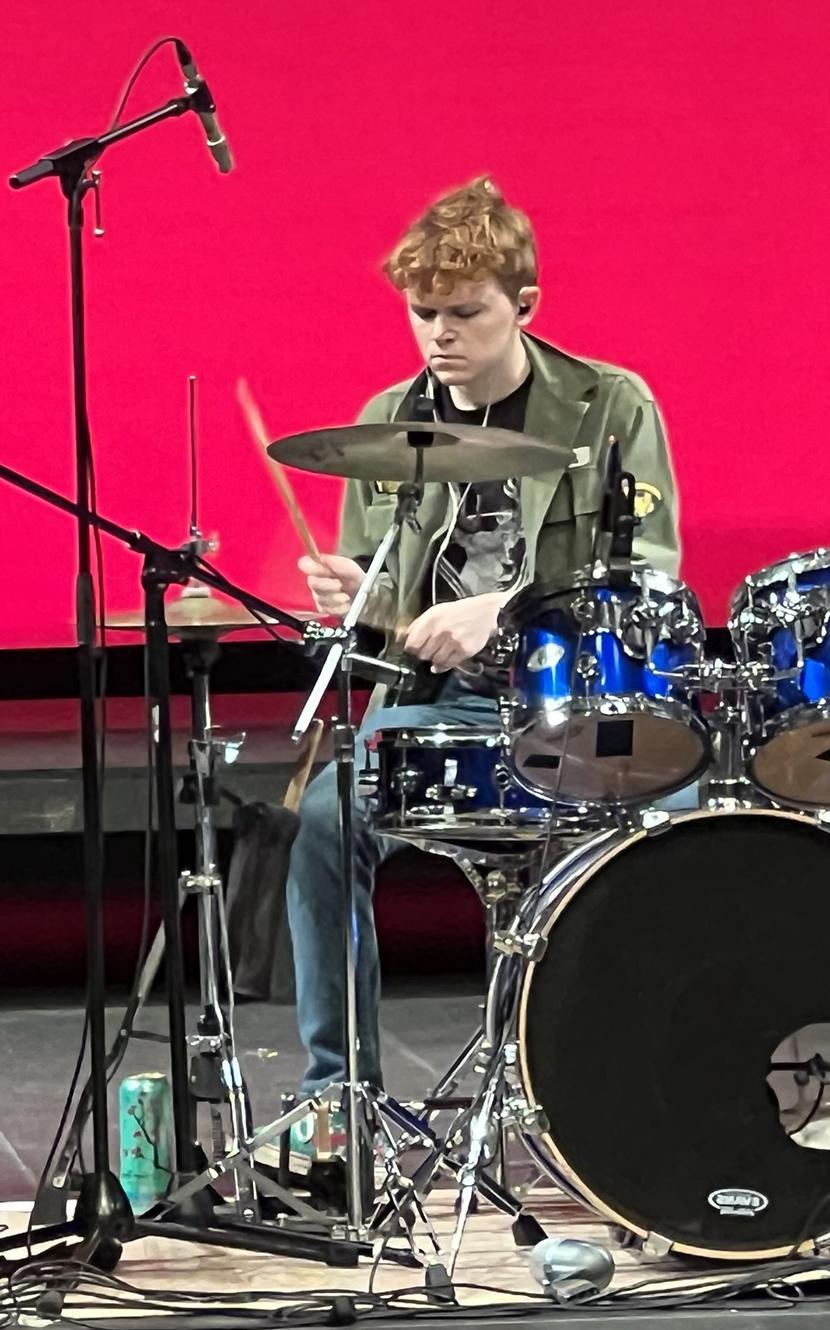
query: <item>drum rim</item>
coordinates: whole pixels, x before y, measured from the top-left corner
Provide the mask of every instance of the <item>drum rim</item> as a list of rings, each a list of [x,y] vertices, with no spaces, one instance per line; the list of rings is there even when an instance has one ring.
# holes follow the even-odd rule
[[[448,725],[442,722],[431,725],[401,727],[387,726],[379,727],[367,742],[391,744],[392,748],[413,747],[437,750],[454,746],[469,747],[483,744],[487,749],[497,748],[503,743],[505,736],[502,726],[487,727],[480,725]],[[439,741],[434,740],[437,732],[443,736]]]
[[[765,589],[787,582],[787,573],[794,570],[796,577],[803,573],[830,570],[830,547],[817,547],[811,550],[800,553],[795,553],[766,565],[745,577],[732,598],[731,609],[732,616],[746,605],[746,591]]]
[[[531,820],[515,823],[494,820],[481,822],[483,809],[475,814],[469,814],[470,822],[451,822],[440,819],[430,822],[426,813],[420,815],[424,820],[416,822],[373,820],[371,826],[372,832],[408,843],[428,843],[430,838],[443,840],[455,836],[461,836],[468,840],[499,841],[508,837],[531,843],[541,843],[550,835],[571,835],[576,834],[572,827],[563,826],[559,828],[552,821],[549,813],[535,821]],[[525,810],[510,810],[518,816]]]
[[[627,710],[675,723],[695,732],[702,741],[701,754],[691,773],[675,784],[624,799],[610,800],[574,799],[562,791],[553,796],[550,791],[537,786],[518,772],[512,753],[513,740],[525,731],[534,720],[532,715],[521,729],[508,727],[505,737],[504,759],[516,783],[529,794],[548,799],[551,804],[584,808],[590,812],[606,810],[613,808],[647,807],[699,780],[712,765],[712,735],[707,723],[683,702],[673,698],[653,698],[641,693],[619,694],[608,693],[584,698],[563,698],[567,709],[579,716],[589,717],[610,702],[621,702]]]
[[[745,741],[745,768],[754,787],[765,796],[789,809],[808,808],[818,812],[824,810],[830,811],[825,803],[815,803],[805,798],[794,799],[780,794],[767,785],[755,775],[754,764],[759,753],[784,734],[794,732],[822,720],[830,722],[830,700],[813,703],[795,703],[764,724],[765,738],[761,741],[749,735]]]
[[[520,589],[502,608],[499,614],[500,621],[513,628],[522,628],[530,622],[530,617],[526,615],[517,621],[516,616],[526,605],[583,593],[592,589],[619,594],[620,588],[612,584],[609,577],[598,579],[593,576],[589,567],[576,574],[572,585],[563,587],[555,583],[531,584]],[[644,563],[642,567],[635,567],[630,570],[633,587],[642,592],[645,587],[668,600],[679,593],[690,602],[702,623],[702,616],[698,598],[688,583],[668,573]],[[626,597],[618,596],[622,602]]]
[[[597,1196],[562,1155],[549,1128],[526,1140],[535,1158],[543,1165],[552,1161],[568,1186],[599,1215],[644,1239],[652,1235],[664,1237],[671,1245],[669,1250],[688,1255],[725,1260],[763,1260],[787,1255],[793,1250],[792,1243],[777,1247],[748,1250],[716,1249],[672,1239],[656,1230],[647,1230],[635,1224]],[[633,831],[622,831],[579,873],[578,860],[571,865],[575,875],[567,882],[548,917],[536,931],[546,942],[558,919],[587,880],[626,848],[649,836],[648,828],[640,828]],[[720,807],[692,810],[673,815],[666,825],[666,831],[676,824],[721,817],[771,817],[780,818],[830,833],[830,829],[813,815],[789,809]],[[522,1091],[531,1104],[536,1103],[527,1058],[527,1011],[529,995],[537,960],[526,963],[519,981],[515,1025],[516,1049]],[[542,887],[539,899],[540,909],[546,889],[555,885],[555,877],[567,865],[567,859],[552,869]],[[814,1235],[808,1235],[797,1250],[812,1250]],[[550,1155],[546,1162],[539,1147],[543,1144]]]

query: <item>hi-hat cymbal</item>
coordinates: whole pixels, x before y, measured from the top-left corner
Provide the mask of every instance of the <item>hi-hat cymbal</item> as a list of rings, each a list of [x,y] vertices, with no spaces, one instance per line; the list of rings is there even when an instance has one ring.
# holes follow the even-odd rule
[[[462,483],[505,479],[538,473],[559,466],[568,466],[574,455],[571,448],[562,444],[541,441],[516,431],[463,424],[395,421],[388,423],[362,424],[317,430],[286,437],[269,445],[267,452],[275,461],[304,470],[363,480],[396,482],[411,481],[415,478],[416,450],[408,441],[407,434],[433,434],[433,442],[422,450],[424,480]]]
[[[255,627],[261,622],[241,604],[224,600],[212,595],[170,597],[165,602],[165,616],[169,631],[179,636],[218,636],[246,628]],[[107,615],[107,628],[144,631],[144,609],[139,609]],[[312,611],[290,611],[295,617],[310,619],[314,616]],[[275,620],[263,616],[268,623],[276,624]]]

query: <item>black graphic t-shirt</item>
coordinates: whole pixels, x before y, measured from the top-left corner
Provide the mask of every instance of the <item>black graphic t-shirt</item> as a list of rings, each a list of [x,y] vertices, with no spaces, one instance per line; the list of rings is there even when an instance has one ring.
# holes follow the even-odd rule
[[[433,568],[429,599],[434,602],[457,599],[520,586],[525,572],[526,550],[519,500],[519,483],[516,478],[503,481],[488,481],[455,487],[458,510],[455,525],[448,539],[443,541]],[[486,415],[488,427],[523,431],[532,371],[519,387],[503,399],[492,404],[488,416],[485,407],[469,410],[461,409],[453,403],[449,389],[439,383],[436,388],[436,413],[443,421],[482,425]]]

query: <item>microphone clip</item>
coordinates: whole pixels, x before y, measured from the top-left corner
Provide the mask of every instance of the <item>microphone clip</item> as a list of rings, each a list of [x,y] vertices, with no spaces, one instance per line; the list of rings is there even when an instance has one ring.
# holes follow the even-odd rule
[[[197,114],[208,113],[215,113],[216,105],[208,86],[200,74],[196,74],[185,78],[185,91],[191,99],[192,108]]]

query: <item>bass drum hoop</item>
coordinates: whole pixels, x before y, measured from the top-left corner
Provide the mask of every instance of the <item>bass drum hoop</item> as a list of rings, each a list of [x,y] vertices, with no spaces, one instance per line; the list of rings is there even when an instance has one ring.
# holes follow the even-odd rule
[[[605,1202],[584,1182],[559,1149],[549,1130],[535,1136],[524,1135],[525,1144],[534,1159],[558,1185],[612,1223],[645,1240],[660,1228],[648,1230],[639,1226]],[[649,835],[645,828],[632,833],[622,833],[609,845],[607,835],[599,839],[600,853],[585,863],[583,858],[592,845],[579,847],[551,872],[551,887],[555,888],[557,875],[564,871],[566,877],[551,913],[537,930],[546,941],[566,908],[591,877],[623,851]],[[536,1103],[527,1057],[527,1020],[528,1004],[536,962],[528,964],[519,982],[517,1021],[518,1060],[522,1087],[530,1104]],[[735,1262],[772,1259],[789,1255],[793,1250],[792,1243],[773,1248],[762,1248],[753,1250],[717,1249],[671,1240],[671,1251],[691,1256]],[[815,818],[789,810],[755,809],[704,809],[688,812],[672,818],[672,824],[722,817],[776,817],[803,825],[815,825]],[[812,1251],[814,1246],[812,1238],[807,1237],[797,1251]],[[543,909],[544,894],[538,904]]]

